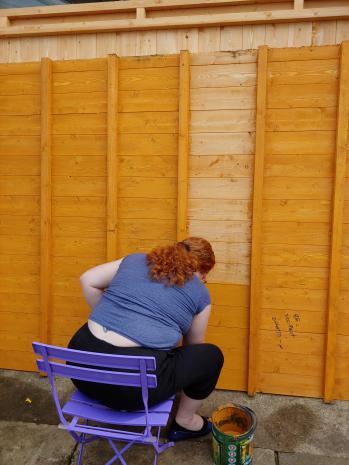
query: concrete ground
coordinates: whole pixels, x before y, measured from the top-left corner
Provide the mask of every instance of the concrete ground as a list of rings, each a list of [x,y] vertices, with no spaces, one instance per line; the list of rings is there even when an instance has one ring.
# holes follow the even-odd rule
[[[349,465],[349,402],[339,402],[329,405],[324,404],[321,400],[261,394],[250,399],[245,393],[224,391],[215,391],[203,405],[200,413],[207,416],[220,405],[230,402],[234,402],[248,406],[254,410],[258,419],[258,426],[254,440],[254,458],[253,465],[307,465],[315,463],[319,465]],[[48,380],[32,373],[0,370],[0,465],[76,465],[77,451],[74,442],[66,432],[57,428],[57,419],[50,393]],[[159,458],[159,465],[212,465],[211,446],[211,437],[206,437],[199,440],[184,441],[165,451]],[[84,465],[103,465],[112,455],[106,442],[101,441],[86,446]],[[153,461],[151,447],[136,446],[124,455],[129,465],[152,465]],[[68,397],[73,387],[68,379],[59,383],[59,391],[63,399]]]

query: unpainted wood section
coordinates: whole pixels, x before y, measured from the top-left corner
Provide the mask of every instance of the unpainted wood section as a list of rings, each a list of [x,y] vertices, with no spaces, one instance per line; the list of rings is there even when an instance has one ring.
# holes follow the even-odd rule
[[[316,45],[318,46],[323,45],[336,44],[336,35],[337,23],[334,19],[333,21],[325,21],[313,22],[312,27],[312,45]]]
[[[258,353],[259,343],[258,339],[259,331],[259,319],[258,314],[260,302],[261,288],[261,257],[262,235],[261,225],[262,219],[262,209],[265,147],[265,142],[264,138],[265,130],[267,86],[268,46],[263,46],[259,48],[257,67],[257,92],[256,115],[256,140],[253,193],[252,232],[251,267],[250,322],[249,337],[249,359],[248,382],[248,392],[251,396],[257,391],[259,382],[258,377]]]
[[[349,12],[347,6],[339,7],[315,9],[310,8],[297,10],[293,9],[286,9],[263,11],[235,12],[220,13],[219,8],[214,10],[208,9],[209,14],[178,14],[172,17],[166,16],[147,18],[123,19],[112,19],[101,21],[96,20],[93,16],[91,21],[86,20],[77,22],[51,24],[47,22],[42,24],[14,25],[3,27],[0,31],[2,37],[49,36],[55,34],[74,34],[85,35],[89,38],[97,33],[118,31],[135,33],[139,30],[164,30],[180,28],[205,27],[213,28],[223,26],[244,24],[259,24],[298,21],[309,21],[322,19],[331,20],[349,17]]]
[[[52,173],[52,67],[51,60],[47,58],[43,58],[41,62],[41,186],[40,190],[41,206],[40,241],[41,245],[40,258],[40,286],[41,303],[40,340],[45,343],[49,343],[49,334],[51,307],[51,297],[52,245],[52,182],[51,171]]]
[[[100,32],[96,34],[79,34],[79,47],[76,34],[66,35],[60,35],[38,38],[14,38],[0,40],[0,60],[7,62],[39,60],[41,56],[48,56],[52,59],[71,60],[95,56],[103,57],[111,53],[116,53],[121,56],[134,55],[151,55],[167,53],[177,53],[181,50],[186,49],[194,53],[199,52],[199,28],[183,28],[167,31],[111,32]],[[255,48],[264,43],[272,47],[291,47],[309,45],[327,45],[338,43],[348,38],[348,20],[334,21],[315,21],[307,23],[273,24],[225,26],[207,28],[206,38],[201,34],[200,46],[204,55],[221,50],[238,51]],[[93,37],[93,43],[91,47],[91,37]]]
[[[188,51],[181,51],[180,55],[179,72],[179,113],[178,168],[177,180],[178,184],[177,199],[177,241],[181,241],[187,237],[188,196],[189,155],[189,132],[190,110],[190,55]]]
[[[327,330],[326,353],[326,363],[324,393],[324,398],[326,402],[332,401],[334,396],[334,392],[336,361],[336,341],[338,314],[338,304],[340,288],[341,257],[343,238],[343,217],[345,189],[346,162],[348,138],[349,112],[349,42],[344,42],[341,47],[339,92],[336,143],[336,151],[335,174],[333,196],[333,206],[332,225],[331,248],[329,275],[329,289]]]
[[[107,244],[107,252],[106,261],[111,261],[116,259],[118,254],[117,245],[117,230],[118,208],[118,169],[117,146],[117,140],[118,126],[117,122],[118,92],[119,88],[118,83],[118,76],[119,72],[118,65],[118,58],[114,55],[109,55],[107,59],[108,61],[108,74],[107,97],[108,106],[107,109],[107,194],[107,234],[106,238]]]

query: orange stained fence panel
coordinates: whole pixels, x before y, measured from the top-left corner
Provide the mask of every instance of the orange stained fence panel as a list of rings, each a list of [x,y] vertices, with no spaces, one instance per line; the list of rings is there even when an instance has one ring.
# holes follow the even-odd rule
[[[41,63],[0,64],[0,274],[1,368],[35,370],[30,344],[46,326],[49,342],[66,345],[74,331],[86,320],[90,311],[82,296],[79,281],[81,273],[111,257],[147,251],[157,245],[165,245],[177,240],[179,220],[181,233],[209,238],[215,250],[217,265],[208,278],[213,307],[206,340],[222,347],[226,362],[217,388],[248,391],[250,381],[253,391],[320,397],[324,397],[329,281],[332,273],[330,255],[334,248],[332,219],[334,192],[338,171],[337,149],[339,88],[342,78],[340,54],[347,54],[345,46],[268,49],[264,65],[265,99],[255,99],[262,51],[221,52],[143,57],[117,57],[77,60],[51,60],[51,85],[46,93],[49,103],[40,98]],[[331,284],[339,287],[336,308],[336,330],[332,327],[331,346],[335,354],[333,399],[349,399],[349,381],[346,358],[349,352],[348,281],[349,163],[346,159],[343,192],[343,220],[334,226],[343,229],[343,241],[337,254],[340,260],[339,279]],[[50,292],[42,299],[39,265],[48,249],[52,258],[44,263],[52,269],[48,282]],[[251,277],[252,238],[258,238],[259,285]],[[45,230],[41,202],[44,194],[53,208],[45,213],[51,227]],[[41,165],[44,153],[49,154],[46,176],[50,191],[40,181],[45,166]],[[264,165],[255,171],[256,144],[264,154]],[[255,358],[249,357],[251,323],[253,327]],[[273,32],[270,26],[263,37],[273,42]],[[45,232],[47,249],[39,249]],[[49,314],[43,314],[44,302],[49,302]],[[259,236],[253,234],[259,217]],[[224,41],[232,39],[226,30]]]

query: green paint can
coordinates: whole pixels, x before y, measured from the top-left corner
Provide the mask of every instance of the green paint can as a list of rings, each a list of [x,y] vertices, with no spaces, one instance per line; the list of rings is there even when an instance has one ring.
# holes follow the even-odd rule
[[[248,465],[252,464],[252,441],[257,424],[256,415],[251,409],[240,405],[230,404],[221,407],[212,414],[213,455],[214,465]]]

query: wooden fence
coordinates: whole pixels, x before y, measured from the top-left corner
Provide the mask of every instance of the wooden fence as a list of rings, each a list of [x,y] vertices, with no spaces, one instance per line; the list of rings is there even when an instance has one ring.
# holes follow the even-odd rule
[[[177,54],[183,49],[196,53],[253,49],[265,44],[271,47],[289,47],[333,45],[349,39],[349,0],[257,0],[129,0],[109,2],[24,8],[0,9],[0,62],[19,62],[36,61],[46,56],[54,60],[65,60],[99,58],[111,54],[121,56],[141,56],[161,54]]]
[[[348,256],[349,192],[347,152],[348,107],[348,42],[339,46],[274,49],[265,46],[256,51],[225,53],[120,58],[111,55],[104,59],[55,61],[45,58],[40,63],[0,64],[0,241],[1,245],[0,330],[0,367],[29,370],[35,369],[30,344],[34,338],[65,345],[74,331],[86,320],[89,311],[82,298],[78,277],[87,268],[137,250],[143,251],[188,235],[202,235],[212,242],[218,262],[210,277],[209,286],[214,304],[207,340],[222,346],[226,362],[219,384],[220,388],[342,399],[349,399],[349,319]]]

